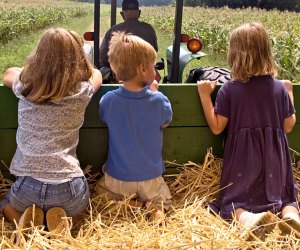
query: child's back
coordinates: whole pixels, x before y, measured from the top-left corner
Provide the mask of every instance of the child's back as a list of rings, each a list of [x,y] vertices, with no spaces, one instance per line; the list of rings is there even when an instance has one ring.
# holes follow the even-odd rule
[[[58,28],[54,28],[46,31],[43,35],[35,51],[27,58],[24,68],[10,68],[5,71],[3,82],[7,87],[11,87],[14,93],[19,100],[18,112],[17,148],[9,169],[17,178],[0,204],[0,209],[8,219],[19,221],[20,228],[30,227],[30,220],[34,219],[35,224],[43,224],[44,212],[46,212],[47,224],[49,230],[57,229],[61,222],[61,218],[67,216],[79,218],[82,212],[89,205],[89,191],[86,179],[76,156],[76,149],[79,138],[79,129],[83,123],[85,109],[96,90],[100,87],[102,80],[100,72],[94,69],[84,52],[81,39],[78,34],[73,31]],[[37,211],[33,218],[33,211]],[[64,220],[65,230],[67,224]]]
[[[166,96],[156,90],[154,91],[149,87],[154,80],[156,74],[155,67],[156,52],[151,45],[137,36],[129,35],[122,33],[114,33],[111,42],[109,50],[109,61],[112,68],[118,79],[121,79],[123,83],[118,89],[107,93],[101,98],[99,113],[102,120],[107,124],[109,132],[109,141],[108,158],[105,164],[105,171],[104,175],[97,185],[97,192],[107,191],[113,198],[121,199],[127,196],[133,196],[137,199],[133,203],[139,202],[143,204],[151,201],[155,206],[156,210],[152,217],[161,219],[163,208],[169,208],[171,195],[167,186],[162,177],[164,170],[162,155],[163,134],[162,130],[171,122],[172,116],[172,111],[170,103]]]
[[[256,77],[252,77],[246,84],[238,81],[230,81],[225,84],[219,94],[215,106],[215,112],[226,117],[230,117],[230,121],[228,125],[226,146],[224,153],[223,171],[221,183],[221,187],[232,183],[229,187],[221,191],[220,198],[216,204],[221,213],[222,217],[227,218],[231,217],[233,206],[232,202],[235,201],[234,207],[242,207],[255,213],[268,210],[273,211],[280,211],[283,204],[295,197],[294,183],[288,145],[286,135],[284,131],[284,119],[294,114],[294,108],[281,81],[275,79],[270,76],[260,76]],[[243,189],[239,184],[243,182]]]
[[[232,80],[224,84],[218,92],[214,107],[210,96],[216,85],[205,81],[198,83],[198,90],[206,118],[211,129],[216,134],[221,133],[228,124],[227,139],[225,147],[220,187],[222,187],[217,200],[209,206],[227,220],[235,216],[238,221],[251,230],[264,223],[271,225],[271,227],[265,227],[266,231],[272,230],[275,225],[275,215],[270,212],[281,213],[283,218],[292,217],[300,228],[296,199],[296,191],[286,133],[290,132],[295,124],[295,110],[293,104],[292,84],[288,81],[280,81],[274,78],[277,73],[267,33],[262,25],[257,23],[249,23],[241,26],[234,30],[231,36],[227,58],[230,66]]]
[[[109,129],[109,151],[108,158],[106,163],[107,167],[107,173],[116,178],[126,181],[140,181],[154,178],[161,175],[164,171],[162,152],[163,135],[162,126],[170,122],[172,114],[169,101],[164,95],[159,92],[152,92],[147,86],[137,92],[132,92],[121,86],[119,89],[109,93],[103,97],[100,103],[100,111],[101,117],[106,123]]]
[[[43,103],[34,103],[29,101],[20,93],[22,88],[22,83],[18,82],[13,86],[13,91],[19,99],[18,112],[18,120],[19,126],[17,136],[17,143],[18,145],[16,153],[12,161],[10,169],[11,173],[17,176],[30,176],[34,178],[40,178],[56,180],[61,180],[80,176],[84,176],[76,155],[76,149],[78,142],[78,137],[79,129],[83,123],[85,110],[94,92],[92,85],[87,82],[82,82],[78,83],[78,88],[79,92],[74,95],[67,96],[60,100]]]

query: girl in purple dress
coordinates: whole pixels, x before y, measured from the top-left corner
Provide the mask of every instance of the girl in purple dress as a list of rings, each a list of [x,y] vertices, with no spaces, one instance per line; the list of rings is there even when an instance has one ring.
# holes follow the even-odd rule
[[[291,132],[296,122],[295,111],[293,104],[293,96],[292,83],[286,80],[282,81],[275,79],[276,70],[267,33],[263,26],[258,23],[249,23],[238,27],[231,35],[227,59],[231,68],[231,74],[232,80],[224,84],[218,92],[214,107],[210,96],[216,86],[217,82],[203,81],[198,82],[198,91],[209,127],[214,134],[220,134],[228,126],[228,137],[226,142],[220,187],[221,189],[217,200],[209,206],[224,219],[229,219],[233,216],[248,229],[255,231],[259,225],[273,225],[263,227],[265,234],[275,227],[276,217],[273,213],[279,213],[293,227],[299,230],[300,223],[298,208],[296,200],[297,190],[293,175],[288,143],[286,133]]]

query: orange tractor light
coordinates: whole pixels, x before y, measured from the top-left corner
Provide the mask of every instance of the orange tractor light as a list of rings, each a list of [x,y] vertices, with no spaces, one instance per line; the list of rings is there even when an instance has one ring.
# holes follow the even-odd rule
[[[202,48],[202,43],[200,39],[196,38],[191,38],[187,43],[187,47],[190,52],[195,53],[199,52]]]

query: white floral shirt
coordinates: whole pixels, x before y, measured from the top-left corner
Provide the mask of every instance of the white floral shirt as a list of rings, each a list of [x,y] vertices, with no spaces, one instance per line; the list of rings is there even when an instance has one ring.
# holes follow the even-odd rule
[[[40,104],[31,102],[21,95],[21,91],[22,84],[17,78],[13,84],[13,92],[19,100],[18,109],[18,126],[16,139],[17,143],[17,148],[10,167],[10,172],[16,176],[30,176],[33,178],[40,178],[52,180],[59,180],[82,176],[84,175],[76,155],[76,150],[79,139],[79,130],[83,123],[85,110],[94,92],[92,85],[88,82],[83,82],[79,83],[79,93],[64,97],[61,101],[52,101]]]

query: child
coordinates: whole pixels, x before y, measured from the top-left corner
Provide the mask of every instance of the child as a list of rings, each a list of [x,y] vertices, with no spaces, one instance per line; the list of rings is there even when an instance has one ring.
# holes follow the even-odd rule
[[[30,226],[30,221],[34,218],[34,225],[43,224],[45,210],[48,228],[50,231],[62,226],[67,227],[69,226],[60,219],[67,216],[77,218],[89,205],[89,192],[87,183],[76,155],[76,149],[79,138],[79,129],[83,123],[85,109],[94,93],[98,90],[102,82],[102,77],[99,71],[93,68],[86,56],[79,36],[76,32],[58,28],[51,28],[44,33],[36,49],[28,58],[23,68],[10,68],[5,71],[3,82],[6,86],[10,87],[19,100],[18,111],[17,149],[10,166],[10,172],[18,177],[0,204],[1,212],[11,221],[15,220],[21,228]]]
[[[210,96],[217,84],[206,81],[198,81],[198,91],[208,124],[213,133],[218,134],[222,132],[228,123],[228,137],[226,142],[220,187],[219,199],[210,205],[213,210],[220,213],[221,217],[228,219],[234,214],[239,222],[251,230],[262,224],[271,223],[272,227],[264,227],[266,233],[274,228],[275,213],[281,212],[282,218],[287,219],[292,219],[294,225],[299,225],[299,214],[296,199],[297,190],[293,175],[286,133],[291,132],[296,120],[294,112],[292,84],[288,81],[280,81],[274,78],[276,73],[275,63],[272,57],[268,36],[263,26],[258,23],[249,23],[238,27],[231,35],[227,59],[231,68],[231,74],[232,80],[223,85],[218,92],[214,108]]]
[[[123,83],[118,89],[107,93],[101,98],[99,113],[102,120],[107,124],[109,133],[109,145],[108,158],[105,165],[105,171],[104,175],[97,184],[96,190],[99,194],[103,189],[117,199],[127,196],[135,195],[137,199],[137,203],[141,202],[147,205],[151,203],[155,205],[155,209],[151,216],[153,220],[160,220],[163,216],[163,208],[167,209],[170,205],[171,196],[168,187],[162,177],[164,171],[164,167],[162,158],[163,130],[171,122],[172,116],[171,104],[166,96],[156,90],[151,90],[149,85],[153,82],[156,74],[155,70],[156,52],[150,44],[137,36],[126,34],[122,32],[114,32],[109,49],[109,61],[112,69],[116,75]]]

